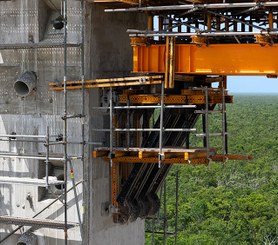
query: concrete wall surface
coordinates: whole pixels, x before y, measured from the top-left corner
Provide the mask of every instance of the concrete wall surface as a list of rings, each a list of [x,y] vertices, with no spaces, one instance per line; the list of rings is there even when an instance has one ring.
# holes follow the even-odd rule
[[[50,135],[56,136],[64,133],[64,96],[62,92],[54,92],[49,90],[48,81],[63,81],[64,67],[63,30],[53,30],[53,22],[60,14],[60,1],[36,0],[15,0],[11,1],[0,1],[0,52],[3,60],[0,64],[0,135],[14,134],[21,135],[45,135],[49,126]],[[144,244],[144,220],[138,220],[127,225],[121,225],[113,223],[111,213],[103,212],[103,205],[110,202],[110,164],[100,159],[92,159],[90,153],[93,147],[87,146],[85,153],[85,173],[80,159],[73,161],[76,182],[85,179],[85,186],[78,185],[77,191],[78,205],[81,209],[83,201],[85,205],[83,240],[82,244],[91,245],[115,245]],[[85,2],[85,79],[118,77],[128,75],[132,68],[132,50],[126,28],[145,28],[146,24],[141,15],[133,14],[105,14],[103,5]],[[18,185],[4,183],[0,183],[0,215],[6,215],[18,217],[33,217],[62,193],[60,189],[54,186],[46,190],[40,187],[22,184]],[[86,118],[76,118],[68,120],[68,141],[72,142],[67,148],[69,156],[80,156],[82,152],[82,146],[73,142],[81,142],[81,124],[85,124],[86,141],[105,141],[105,135],[95,133],[90,129],[104,127],[107,123],[107,113],[97,112],[89,108],[100,105],[101,96],[106,94],[107,90],[95,89],[86,91],[85,109],[87,114]],[[0,156],[0,177],[29,178],[43,178],[45,174],[45,161],[36,159],[25,159]],[[67,14],[68,24],[68,43],[78,45],[81,41],[81,32],[82,16],[81,1],[75,0],[68,0],[68,10]],[[46,153],[46,148],[42,142],[27,142],[7,140],[0,142],[0,153],[13,154],[42,155]],[[67,80],[80,80],[82,59],[80,46],[67,48]],[[30,229],[37,237],[37,245],[64,244],[64,231],[44,228],[37,229]],[[28,96],[21,96],[14,90],[14,82],[26,71],[33,71],[37,78]],[[64,220],[64,206],[60,200],[37,217],[59,220]],[[68,92],[68,115],[81,114],[81,91]],[[76,207],[72,190],[68,195],[68,220],[78,223]],[[79,226],[68,230],[68,244],[81,244],[81,236]],[[63,161],[51,161],[49,171],[50,175],[56,176],[63,175]],[[16,226],[0,224],[0,240],[4,238],[16,228]],[[7,240],[2,244],[15,244],[22,233],[28,231],[30,227],[25,227]],[[64,150],[63,145],[56,145],[49,148],[51,154],[55,156],[63,156]],[[71,188],[72,184],[69,177],[68,188]]]
[[[14,1],[0,1],[0,52],[3,61],[0,66],[0,135],[6,135],[15,133],[19,135],[46,135],[46,128],[49,127],[49,132],[55,142],[55,135],[64,134],[64,122],[61,118],[64,112],[64,94],[49,91],[48,81],[62,81],[64,68],[63,41],[63,30],[53,30],[52,21],[61,14],[46,1],[40,0],[14,0]],[[53,186],[47,191],[42,187],[38,187],[33,185],[0,183],[0,215],[7,215],[17,217],[33,217],[62,193],[60,189]],[[37,178],[42,179],[45,175],[45,161],[34,159],[26,159],[10,157],[0,157],[0,177],[10,177],[17,178],[23,181],[27,178]],[[42,142],[0,141],[0,153],[11,154],[20,154],[40,156],[46,153],[46,148]],[[79,43],[81,30],[81,6],[80,1],[70,0],[68,4],[68,37],[70,43]],[[28,96],[19,96],[14,89],[14,82],[26,71],[31,71],[35,73],[37,78],[34,87]],[[64,230],[46,229],[33,229],[33,231],[38,237],[37,244],[64,244]],[[80,47],[70,47],[68,51],[68,79],[80,79]],[[59,200],[36,218],[43,219],[64,220],[64,206]],[[68,141],[81,142],[81,124],[83,120],[76,118],[68,121]],[[81,91],[68,93],[68,113],[73,115],[81,112]],[[68,205],[69,221],[78,222],[75,201],[72,190],[68,195]],[[50,162],[49,174],[56,177],[63,176],[63,161]],[[80,229],[77,227],[70,230],[68,234],[69,244],[77,244],[81,243]],[[0,224],[0,241],[18,226]],[[73,161],[76,182],[82,180],[82,170],[81,160]],[[68,155],[81,155],[81,147],[77,144],[68,144]],[[15,244],[21,234],[27,231],[30,227],[25,227],[2,244]],[[63,146],[56,145],[49,148],[50,155],[63,156]],[[82,185],[77,185],[78,207],[82,206]],[[41,45],[41,48],[26,48],[27,45]],[[67,188],[71,188],[72,184],[69,180]]]

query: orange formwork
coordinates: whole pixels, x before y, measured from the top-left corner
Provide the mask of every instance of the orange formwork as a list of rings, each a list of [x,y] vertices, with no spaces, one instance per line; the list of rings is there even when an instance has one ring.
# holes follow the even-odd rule
[[[278,74],[278,64],[277,60],[278,54],[278,44],[272,45],[261,46],[258,44],[213,44],[199,47],[194,44],[176,44],[175,49],[175,73],[185,74],[200,75],[204,74],[207,75],[211,74],[220,75],[274,75]],[[133,71],[136,73],[165,73],[165,58],[166,44],[155,44],[150,46],[142,45],[133,47]]]

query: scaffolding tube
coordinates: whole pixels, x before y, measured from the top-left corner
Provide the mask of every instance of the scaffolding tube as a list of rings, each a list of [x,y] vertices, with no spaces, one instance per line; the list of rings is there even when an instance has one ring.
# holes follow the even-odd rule
[[[219,136],[228,135],[228,133],[218,132],[220,133],[210,133],[208,134],[204,133],[196,134],[197,137],[207,137],[207,135],[212,136]]]
[[[74,175],[74,170],[73,165],[71,159],[68,159],[68,161],[70,165],[70,170],[71,180],[72,182],[74,195],[75,201],[77,212],[78,219],[80,227],[80,230],[81,240],[83,240],[82,237],[83,237],[82,226],[82,222],[81,215],[78,203],[78,198],[77,191],[75,186],[76,186]]]
[[[110,160],[110,165],[112,168],[112,162],[113,146],[113,94],[112,87],[110,87],[109,94],[109,98],[110,108],[109,113],[110,111],[110,122],[109,120],[110,126],[110,130],[109,128],[110,136],[110,152],[109,156]]]
[[[178,221],[179,209],[178,211],[179,203],[179,172],[177,169],[176,174],[176,179],[175,177],[176,183],[176,187],[175,185],[176,190],[175,195],[176,193],[175,198],[176,198],[175,203],[175,238],[174,243],[175,245],[177,244],[178,228]]]
[[[206,102],[205,111],[205,131],[204,135],[205,139],[205,145],[207,152],[207,156],[209,159],[210,155],[208,154],[210,154],[209,150],[210,144],[210,138],[208,138],[212,135],[210,134],[209,133],[209,116],[208,118],[209,112],[208,114],[209,108],[209,101],[208,88],[206,85],[205,90],[205,98]]]
[[[162,107],[159,105],[155,106],[115,106],[112,108],[117,109],[154,109]],[[164,108],[168,108],[179,109],[185,108],[187,109],[196,108],[196,105],[165,105]]]
[[[222,138],[222,142],[223,146],[222,153],[224,157],[226,155],[228,150],[227,147],[227,122],[226,111],[225,94],[225,89],[222,81],[221,85],[222,85],[221,89],[222,87],[222,112],[221,110],[222,116],[222,133],[223,131]]]
[[[163,145],[163,128],[164,110],[164,98],[165,88],[165,84],[164,79],[161,84],[161,95],[160,112],[160,120],[159,137],[159,150],[158,161],[158,165],[159,169],[161,167],[161,163],[164,159],[164,156],[162,151]]]
[[[67,101],[67,54],[67,24],[68,26],[67,19],[67,0],[63,0],[63,9],[64,29],[64,80],[63,78],[64,84],[64,91],[63,89],[64,95],[64,114],[63,118],[64,122],[64,141],[67,142],[67,129],[68,125],[67,118],[68,114],[67,109],[68,104]],[[68,231],[67,224],[67,218],[68,220],[67,213],[67,157],[68,159],[67,152],[67,145],[65,142],[64,147],[64,178],[65,182],[63,191],[64,193],[64,220],[65,224],[64,231],[64,235],[65,245],[69,244],[68,243],[68,238],[67,229]]]
[[[256,2],[245,2],[241,3],[220,3],[200,4],[187,4],[179,5],[159,6],[138,7],[133,8],[129,8],[109,9],[105,9],[105,12],[132,12],[145,11],[143,12],[150,11],[170,11],[187,10],[195,8],[204,9],[221,9],[230,8],[228,9],[235,8],[249,8],[256,7],[258,3]],[[259,3],[262,8],[265,7],[276,7],[278,6],[278,2],[259,2]]]
[[[48,168],[49,164],[49,127],[48,125],[46,130],[47,132],[46,144],[45,142],[46,150],[46,157],[45,161],[46,175],[46,189],[48,189],[49,183],[49,177],[48,179],[49,175],[48,177],[49,173],[49,166]]]
[[[262,31],[258,32],[234,32],[236,31],[228,32],[229,31],[221,32],[222,31],[216,32],[198,31],[194,33],[182,32],[148,32],[141,30],[127,30],[127,33],[128,31],[130,37],[165,37],[169,36],[180,37],[204,36],[210,36],[208,37],[219,36],[246,36],[265,35],[269,36],[274,35],[278,35],[278,31],[268,31],[264,29]]]
[[[114,106],[113,109],[155,109],[160,108],[160,105],[144,105],[136,106],[129,105],[125,106]],[[189,109],[196,108],[196,105],[165,105],[164,108],[182,109]],[[91,109],[98,110],[108,110],[111,108],[109,107],[91,107]]]
[[[191,129],[192,128],[185,129],[187,128],[165,128],[161,127],[163,128],[115,128],[114,131],[117,132],[160,132],[161,130],[167,132],[195,132],[196,130],[195,128]]]
[[[12,154],[8,152],[6,153],[0,152],[0,157],[5,158],[12,158],[27,159],[40,160],[44,160],[47,158],[43,156],[34,156],[26,155],[16,154]],[[65,158],[53,157],[48,157],[49,161],[65,161]]]
[[[23,49],[28,49],[51,48],[63,48],[64,43],[47,43],[41,42],[43,43],[28,43],[6,44],[0,44],[0,50],[6,50]],[[68,47],[80,47],[80,44],[78,43],[68,43]]]
[[[7,138],[7,137],[12,139],[15,138],[47,138],[47,135],[24,135],[8,134],[2,134],[1,133],[0,138]]]
[[[116,132],[160,132],[161,130],[160,128],[114,128],[113,131]],[[167,132],[195,132],[196,130],[196,128],[163,128],[162,127],[162,131]],[[101,132],[109,132],[112,130],[108,129],[91,129],[92,131]]]
[[[81,16],[82,14],[81,21],[81,75],[82,87],[82,91],[81,104],[82,102],[81,114],[83,117],[81,128],[82,146],[82,172],[83,176],[82,193],[82,210],[85,210],[85,205],[87,201],[86,199],[86,195],[88,195],[89,191],[88,189],[89,185],[89,181],[87,177],[88,176],[87,172],[88,172],[85,165],[85,148],[86,144],[85,139],[85,124],[84,120],[85,116],[85,5],[85,1],[81,0]],[[80,227],[81,231],[82,244],[85,244],[84,237],[85,236],[84,231],[85,230],[82,224],[80,222],[81,228]],[[84,212],[83,212],[82,216],[83,223],[86,216]]]

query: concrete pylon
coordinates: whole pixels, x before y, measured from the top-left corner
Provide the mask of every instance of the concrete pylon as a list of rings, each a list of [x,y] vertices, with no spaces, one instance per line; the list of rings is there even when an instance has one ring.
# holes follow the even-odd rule
[[[108,14],[104,12],[105,6],[98,4],[89,4],[86,8],[87,12],[86,27],[86,39],[89,44],[86,48],[86,55],[87,73],[89,77],[96,78],[102,77],[103,78],[116,77],[129,75],[132,68],[132,49],[130,45],[130,40],[126,31],[129,28],[146,28],[147,24],[147,17],[141,14],[127,14],[123,13],[113,14]],[[144,220],[139,219],[134,222],[122,225],[113,223],[111,215],[103,212],[102,207],[110,201],[110,164],[100,159],[92,159],[89,163],[88,169],[89,187],[86,194],[89,198],[87,202],[90,208],[89,213],[89,219],[84,222],[88,228],[84,235],[84,244],[101,245],[131,245],[129,244],[143,245],[145,241],[144,226]],[[101,113],[97,114],[92,109],[90,112],[90,127],[95,128],[103,127],[109,124],[107,115]],[[99,106],[99,92],[97,88],[96,90],[90,90],[89,101],[89,108]],[[90,133],[91,141],[96,141],[104,139],[98,134]]]

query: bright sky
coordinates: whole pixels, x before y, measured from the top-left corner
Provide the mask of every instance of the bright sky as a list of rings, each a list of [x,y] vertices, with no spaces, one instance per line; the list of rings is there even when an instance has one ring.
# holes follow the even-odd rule
[[[232,93],[277,93],[278,95],[278,78],[268,78],[260,76],[255,76],[257,77],[251,76],[229,76],[228,79],[228,90]]]

